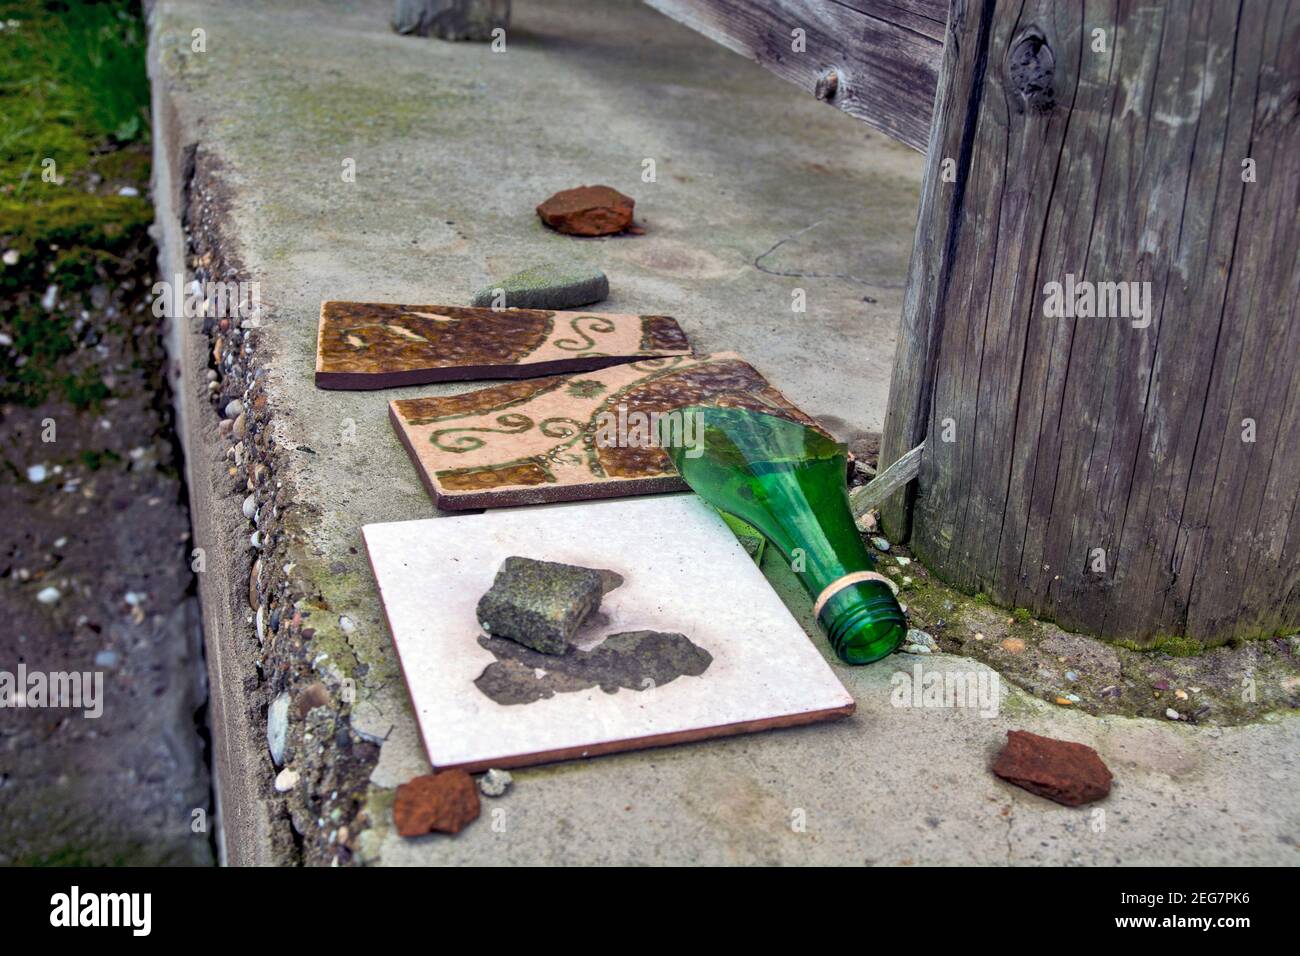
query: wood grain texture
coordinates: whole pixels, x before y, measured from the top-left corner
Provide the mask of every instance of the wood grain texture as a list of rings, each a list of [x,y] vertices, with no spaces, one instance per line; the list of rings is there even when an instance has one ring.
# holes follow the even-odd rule
[[[881,469],[889,466],[925,439],[932,394],[943,312],[940,307],[947,292],[965,186],[969,178],[975,119],[984,89],[983,77],[987,69],[987,36],[993,12],[993,0],[954,0],[947,19],[947,34],[922,185],[922,191],[898,337],[879,461]],[[881,508],[882,527],[890,537],[899,541],[908,539],[915,487],[885,502]],[[953,181],[945,181],[945,166],[952,171]]]
[[[909,451],[869,482],[850,491],[850,506],[854,518],[860,522],[871,510],[880,506],[902,490],[918,476],[924,449],[924,443]]]
[[[890,409],[881,463],[927,436],[912,517],[912,547],[942,578],[1074,628],[1150,644],[1161,635],[1184,634],[1207,643],[1273,634],[1300,625],[1300,316],[1300,2],[1055,4],[1045,1],[954,9]],[[1046,316],[1044,287],[1071,275],[1084,282],[1150,282],[1150,319]],[[934,174],[944,157],[956,158],[957,183],[942,183]],[[1246,159],[1254,160],[1255,182],[1242,181]],[[1105,50],[1094,49],[1097,29],[1104,30]]]
[[[948,14],[948,0],[829,0],[835,3],[876,19],[883,20],[923,35],[942,43]]]
[[[851,0],[645,0],[651,6],[814,94],[826,71],[837,70],[837,86],[827,101],[914,149],[925,150],[929,132],[938,70],[942,54],[943,5],[935,0]],[[793,30],[804,30],[804,50],[794,50]]]

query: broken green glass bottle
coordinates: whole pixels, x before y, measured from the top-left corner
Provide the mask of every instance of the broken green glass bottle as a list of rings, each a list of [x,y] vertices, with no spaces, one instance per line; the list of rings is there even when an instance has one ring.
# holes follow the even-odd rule
[[[906,619],[887,580],[877,572],[851,516],[846,487],[846,449],[817,430],[780,417],[736,408],[693,406],[682,409],[682,426],[658,438],[688,485],[711,505],[752,525],[780,551],[814,601],[814,616],[839,658],[849,664],[865,664],[891,653],[907,633]]]

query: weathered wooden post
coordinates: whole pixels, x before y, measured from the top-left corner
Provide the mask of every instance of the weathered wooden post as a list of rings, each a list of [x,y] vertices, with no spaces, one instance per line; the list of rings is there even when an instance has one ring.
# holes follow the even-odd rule
[[[906,502],[898,495],[882,517],[942,579],[1075,628],[1148,645],[1169,634],[1207,642],[1266,635],[1300,624],[1300,3],[1085,2],[953,0],[882,453],[884,466],[925,440],[919,476]]]
[[[493,30],[507,28],[510,14],[510,0],[395,0],[393,20],[393,28],[398,33],[452,40],[486,41],[493,38]]]

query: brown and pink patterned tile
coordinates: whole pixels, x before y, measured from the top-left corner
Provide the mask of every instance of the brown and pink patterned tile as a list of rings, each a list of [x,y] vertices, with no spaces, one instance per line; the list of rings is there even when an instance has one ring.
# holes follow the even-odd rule
[[[648,430],[632,441],[611,441],[610,428],[622,438],[646,425],[652,413],[663,413],[695,404],[743,407],[818,426],[746,362],[732,353],[647,359],[590,372],[514,382],[457,395],[390,401],[390,420],[411,457],[427,490],[441,509],[460,510],[686,490],[667,454],[650,440]]]
[[[317,387],[335,389],[371,389],[449,381],[497,378],[524,378],[599,369],[643,358],[689,356],[691,349],[684,333],[672,317],[539,310],[327,301],[321,304],[315,378]]]

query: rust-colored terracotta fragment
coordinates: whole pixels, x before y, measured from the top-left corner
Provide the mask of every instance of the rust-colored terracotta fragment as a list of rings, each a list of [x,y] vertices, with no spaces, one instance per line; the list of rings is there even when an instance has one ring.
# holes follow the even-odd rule
[[[683,331],[671,317],[559,311],[328,301],[321,304],[315,382],[320,388],[365,389],[487,378],[522,378],[602,368],[643,357],[690,354],[690,346]]]
[[[434,774],[417,777],[397,787],[393,808],[394,820],[398,833],[404,837],[418,837],[434,832],[456,833],[479,816],[480,807],[477,789],[470,775],[462,770],[449,770]]]
[[[584,186],[558,192],[539,204],[536,211],[544,223],[562,233],[578,236],[591,237],[616,234],[628,229],[632,224],[635,200],[610,187],[602,185]]]
[[[1094,749],[1082,744],[1045,737],[1023,731],[1009,731],[1007,742],[992,768],[995,774],[1024,789],[1067,806],[1077,806],[1103,798],[1109,794],[1113,775]]]
[[[667,454],[652,442],[638,442],[634,435],[651,413],[663,413],[696,403],[749,408],[817,426],[738,355],[722,353],[711,356],[648,359],[591,372],[505,384],[454,396],[424,397],[390,402],[390,419],[439,509],[456,510],[686,490]]]

